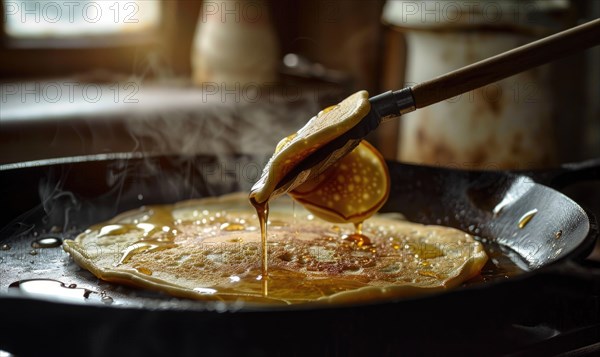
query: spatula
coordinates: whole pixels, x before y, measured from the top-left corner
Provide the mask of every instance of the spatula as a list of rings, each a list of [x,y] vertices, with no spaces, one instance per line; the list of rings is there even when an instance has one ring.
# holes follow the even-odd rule
[[[297,176],[303,171],[311,169],[310,173],[320,173],[326,169],[325,165],[333,163],[355,148],[362,139],[382,122],[442,101],[551,61],[588,48],[600,44],[600,19],[591,21],[464,67],[416,85],[399,90],[386,92],[370,98],[371,112],[356,126],[322,147],[297,165],[277,186],[282,187],[289,179]]]

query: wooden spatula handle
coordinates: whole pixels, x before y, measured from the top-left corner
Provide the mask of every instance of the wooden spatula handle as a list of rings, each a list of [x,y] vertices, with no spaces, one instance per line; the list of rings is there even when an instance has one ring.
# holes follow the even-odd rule
[[[417,109],[422,108],[494,82],[578,51],[600,44],[600,18],[544,38],[462,68],[411,87]]]

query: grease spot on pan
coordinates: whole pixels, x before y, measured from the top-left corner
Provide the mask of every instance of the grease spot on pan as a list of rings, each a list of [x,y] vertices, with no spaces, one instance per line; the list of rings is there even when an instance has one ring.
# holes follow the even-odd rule
[[[14,282],[9,285],[9,290],[17,291],[20,295],[42,299],[47,299],[55,301],[72,302],[101,302],[107,304],[113,303],[113,299],[105,293],[99,293],[85,288],[81,288],[74,284],[67,285],[63,282],[51,279],[27,279]]]
[[[62,241],[60,238],[54,237],[45,237],[38,239],[31,243],[32,248],[51,248],[58,247],[62,245]]]
[[[524,214],[520,219],[518,223],[518,227],[521,229],[525,228],[527,225],[537,213],[538,211],[537,209],[533,209]]]

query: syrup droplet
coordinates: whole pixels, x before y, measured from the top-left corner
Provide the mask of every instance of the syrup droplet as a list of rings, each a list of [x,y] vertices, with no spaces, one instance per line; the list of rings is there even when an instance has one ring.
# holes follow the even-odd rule
[[[0,247],[0,250],[6,251],[11,249],[10,245],[6,244],[2,244]]]
[[[519,221],[518,226],[521,229],[525,228],[526,226],[532,219],[537,213],[538,211],[537,209],[533,209],[524,214]]]
[[[354,234],[344,235],[343,234],[342,239],[356,244],[356,246],[361,247],[365,245],[371,245],[371,243],[370,239],[366,236],[362,234],[352,233]]]
[[[62,245],[62,241],[60,238],[54,237],[46,237],[38,239],[31,244],[32,248],[51,248],[58,247]]]
[[[38,254],[36,250],[34,249],[30,251],[29,254],[33,256],[37,255]]]
[[[371,245],[371,241],[366,235],[362,234],[362,232],[363,222],[356,222],[358,223],[354,223],[355,231],[353,234],[345,235],[342,236],[342,239],[356,244],[356,246],[361,247],[365,245]]]

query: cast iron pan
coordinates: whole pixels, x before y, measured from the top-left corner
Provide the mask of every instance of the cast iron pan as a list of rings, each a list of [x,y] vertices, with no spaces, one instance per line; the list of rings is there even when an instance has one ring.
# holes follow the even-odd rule
[[[392,190],[384,211],[401,211],[412,221],[453,226],[500,244],[504,252],[529,272],[515,276],[478,283],[431,296],[325,308],[293,307],[250,310],[231,308],[221,304],[175,299],[160,294],[105,284],[77,267],[60,248],[40,249],[30,256],[31,242],[41,237],[72,238],[88,226],[144,204],[164,203],[249,189],[266,160],[247,156],[225,157],[143,157],[127,154],[73,158],[0,166],[0,190],[4,209],[0,219],[0,243],[11,247],[0,252],[0,349],[20,355],[74,354],[91,356],[124,355],[331,355],[396,355],[402,352],[432,354],[472,353],[489,355],[525,353],[529,351],[554,353],[597,342],[600,331],[600,308],[598,302],[600,271],[583,263],[598,235],[595,220],[579,205],[556,190],[535,182],[535,178],[551,185],[562,185],[575,180],[600,178],[598,162],[551,171],[526,174],[454,170],[389,162]],[[20,279],[49,278],[92,290],[92,298],[105,289],[115,300],[110,306],[91,298],[73,303],[15,295],[8,285]],[[533,209],[539,211],[523,229],[518,227],[519,218]]]

